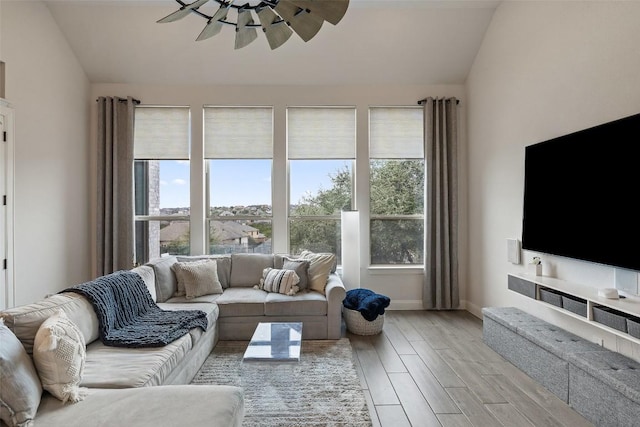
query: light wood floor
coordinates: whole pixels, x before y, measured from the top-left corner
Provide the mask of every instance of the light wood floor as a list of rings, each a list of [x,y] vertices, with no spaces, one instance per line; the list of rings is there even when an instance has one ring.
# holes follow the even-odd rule
[[[345,332],[354,349],[357,368],[375,427],[470,426],[488,427],[493,426],[565,426],[570,427],[593,426],[589,422],[554,395],[504,359],[482,342],[482,321],[465,311],[386,311],[383,332],[374,336],[360,336]]]

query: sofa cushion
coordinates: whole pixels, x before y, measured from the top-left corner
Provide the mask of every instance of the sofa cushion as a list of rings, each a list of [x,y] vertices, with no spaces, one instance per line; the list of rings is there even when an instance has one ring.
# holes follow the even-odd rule
[[[150,261],[146,265],[152,267],[155,274],[157,298],[156,299],[157,302],[163,302],[175,295],[177,288],[177,280],[175,275],[171,268],[171,267],[178,259],[174,256],[164,256]]]
[[[244,414],[244,399],[242,389],[238,387],[218,385],[171,385],[165,386],[114,390],[102,389],[92,389],[84,401],[75,405],[65,405],[50,396],[44,396],[37,415],[37,426],[81,426],[85,427],[114,426],[154,427],[163,426],[210,426],[241,427]]]
[[[217,270],[218,278],[223,288],[224,289],[228,288],[230,279],[231,269],[231,255],[195,255],[193,256],[177,256],[177,260],[181,262],[187,262],[200,260],[207,259],[214,259],[217,264]]]
[[[167,304],[172,305],[178,303],[182,304],[185,303],[213,303],[217,301],[221,294],[209,294],[189,299],[185,296],[172,297],[164,303],[158,303],[158,305],[165,308]],[[190,306],[186,309],[192,309]]]
[[[0,419],[10,427],[26,425],[30,424],[35,415],[41,400],[42,388],[38,375],[31,359],[27,354],[23,346],[15,335],[0,320],[0,371],[1,375],[0,382]]]
[[[299,255],[285,254],[274,254],[274,268],[283,268],[284,260],[288,259],[292,260],[299,259]]]
[[[207,259],[190,262],[177,262],[171,267],[176,275],[178,282],[178,288],[175,296],[186,295],[186,299],[191,299],[205,295],[214,294],[221,294],[223,290],[217,274],[217,264],[215,260],[205,260]]]
[[[79,387],[83,372],[86,355],[85,342],[81,333],[75,324],[70,321],[63,310],[59,310],[58,312],[42,323],[36,335],[34,344],[33,357],[37,371],[44,389],[63,402],[77,402],[83,400],[87,390]]]
[[[207,314],[208,330],[216,327],[216,323],[219,315],[219,309],[217,305],[209,302],[204,301],[200,303],[195,302],[198,298],[188,300],[186,297],[178,297],[170,299],[168,302],[158,304],[161,309],[166,310],[201,310]],[[200,327],[190,329],[189,334],[192,339],[192,345],[195,346],[196,342],[205,332]],[[206,297],[198,297],[202,299]]]
[[[259,284],[265,268],[274,267],[274,256],[270,254],[258,254],[250,253],[248,254],[240,253],[231,255],[231,268],[230,287],[252,287]]]
[[[157,299],[155,275],[153,268],[147,265],[139,266],[131,270],[138,273],[142,278],[146,285],[148,290],[151,295],[154,302],[157,302]]]
[[[294,270],[267,268],[263,272],[263,278],[261,278],[260,282],[261,283],[254,288],[265,290],[263,291],[278,293],[286,295],[295,295],[299,290],[298,284],[300,280],[299,277]]]
[[[327,302],[325,296],[316,292],[304,291],[292,296],[273,293],[267,294],[265,305],[265,315],[270,316],[325,316],[327,313]]]
[[[268,293],[262,290],[252,288],[240,287],[232,287],[224,291],[224,292],[216,301],[220,311],[220,317],[253,316],[263,316],[265,303]]]
[[[8,309],[0,313],[0,317],[4,319],[5,324],[17,337],[22,343],[28,354],[32,354],[35,336],[41,324],[60,309],[64,310],[71,321],[80,329],[86,343],[91,343],[99,337],[99,323],[95,312],[90,302],[81,295],[72,293],[62,293],[53,295],[38,302]]]
[[[309,275],[309,289],[319,292],[324,294],[329,275],[336,269],[336,256],[331,253],[315,253],[308,251],[302,251],[300,258],[309,260],[310,264],[308,273]]]
[[[99,340],[87,346],[85,369],[81,384],[81,386],[92,388],[119,388],[140,387],[161,385],[170,374],[181,362],[192,347],[192,339],[188,333],[164,347],[138,348],[127,348],[106,346]]]

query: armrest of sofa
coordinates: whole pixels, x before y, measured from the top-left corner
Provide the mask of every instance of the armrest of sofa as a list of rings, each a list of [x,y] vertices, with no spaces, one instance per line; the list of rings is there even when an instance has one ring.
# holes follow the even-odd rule
[[[341,278],[335,272],[329,275],[327,284],[325,289],[325,293],[327,301],[327,326],[328,328],[327,339],[341,339],[342,309],[342,303],[346,296],[346,291]]]

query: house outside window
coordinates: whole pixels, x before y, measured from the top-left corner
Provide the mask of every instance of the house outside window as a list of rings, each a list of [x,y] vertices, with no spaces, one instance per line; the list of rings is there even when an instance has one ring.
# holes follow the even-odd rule
[[[289,172],[289,251],[295,254],[305,250],[336,253],[339,263],[341,258],[340,217],[342,210],[351,210],[354,204],[353,199],[356,132],[356,107],[288,107],[287,112],[287,145]]]
[[[424,166],[423,109],[419,107],[372,107],[369,111],[370,145],[370,265],[400,264],[419,265],[424,264],[424,195],[425,183]]]
[[[164,253],[177,254],[189,254],[190,167],[189,162],[190,112],[189,107],[139,106],[135,110],[134,159],[135,244],[136,263],[141,264]]]
[[[204,136],[207,182],[207,232],[208,252],[212,254],[233,253],[272,253],[272,168],[273,146],[273,107],[230,107],[208,106],[204,108]]]

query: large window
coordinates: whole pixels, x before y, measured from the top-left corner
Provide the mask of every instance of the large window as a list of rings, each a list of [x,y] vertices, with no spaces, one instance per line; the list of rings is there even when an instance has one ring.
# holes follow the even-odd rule
[[[355,107],[290,107],[287,111],[287,133],[289,168],[289,252],[298,253],[306,249],[319,252],[331,252],[337,254],[339,261],[341,256],[340,240],[340,214],[342,210],[351,210],[353,205],[353,184],[356,134],[355,129]]]
[[[134,149],[136,262],[143,263],[162,254],[221,253],[253,252],[268,253],[287,251],[296,254],[304,250],[335,253],[341,263],[341,211],[356,209],[356,107],[350,106],[286,107],[286,121],[274,127],[274,107],[268,106],[206,106],[196,112],[202,119],[202,128],[191,129],[190,107],[138,106],[135,113],[135,145]],[[359,183],[357,195],[364,199],[359,206],[369,205],[369,211],[359,213],[369,226],[369,261],[372,266],[419,265],[424,263],[424,193],[425,187],[422,107],[370,107],[369,112],[369,159],[370,180]],[[203,132],[195,139],[203,145],[190,150],[191,132]],[[283,136],[274,141],[274,134]],[[286,130],[286,136],[277,130]]]
[[[272,164],[273,142],[273,112],[271,107],[204,107],[204,124],[205,154],[207,174],[207,190],[208,250],[210,254],[247,252],[272,253]]]
[[[424,264],[424,155],[423,130],[423,110],[419,107],[374,107],[369,110],[370,127],[370,264]]]
[[[189,107],[166,107],[138,106],[135,111],[134,167],[135,203],[136,263],[141,264],[164,253],[189,254],[190,175],[189,156]]]

